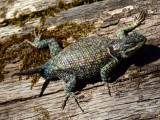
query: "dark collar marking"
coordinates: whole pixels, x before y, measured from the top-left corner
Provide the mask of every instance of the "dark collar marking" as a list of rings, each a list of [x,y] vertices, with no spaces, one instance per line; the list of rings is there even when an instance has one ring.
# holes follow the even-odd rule
[[[108,49],[109,49],[111,55],[118,59],[119,61],[123,59],[123,58],[119,52],[118,50],[113,50],[113,47],[109,47]]]

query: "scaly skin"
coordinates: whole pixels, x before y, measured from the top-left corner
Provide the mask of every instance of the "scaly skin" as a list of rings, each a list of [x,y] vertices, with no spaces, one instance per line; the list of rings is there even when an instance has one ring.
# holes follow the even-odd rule
[[[117,36],[119,39],[116,40],[110,39],[106,37],[96,37],[86,38],[79,40],[79,41],[72,44],[62,50],[58,44],[53,38],[48,40],[42,40],[40,41],[41,34],[35,35],[35,39],[33,43],[28,41],[31,45],[37,48],[41,48],[47,46],[48,44],[52,58],[45,64],[37,68],[31,70],[13,74],[12,77],[16,75],[25,75],[39,73],[42,77],[46,79],[46,80],[41,91],[40,96],[42,96],[45,89],[51,79],[54,79],[58,77],[59,79],[63,79],[66,83],[65,90],[66,94],[66,98],[61,108],[65,108],[66,102],[70,96],[74,98],[78,105],[77,99],[72,91],[78,79],[83,81],[85,78],[89,78],[95,76],[99,74],[101,75],[101,78],[105,85],[109,88],[108,79],[108,74],[120,63],[122,59],[129,57],[135,53],[140,48],[145,44],[146,40],[146,38],[142,35],[138,33],[133,33],[130,35],[125,34],[135,28],[144,20],[145,14],[143,11],[139,16],[137,20],[130,25],[127,25],[118,29],[116,32]],[[110,95],[110,90],[109,93]]]

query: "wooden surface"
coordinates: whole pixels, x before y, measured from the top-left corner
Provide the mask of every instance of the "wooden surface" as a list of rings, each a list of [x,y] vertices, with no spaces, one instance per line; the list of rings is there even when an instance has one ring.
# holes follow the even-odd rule
[[[117,80],[111,89],[112,96],[110,97],[107,92],[107,87],[106,89],[98,77],[88,80],[88,82],[81,81],[77,86],[78,87],[82,86],[79,102],[80,105],[84,111],[84,113],[82,113],[72,98],[68,100],[65,110],[60,109],[64,98],[64,83],[62,80],[56,81],[52,81],[48,86],[43,97],[38,97],[39,94],[44,81],[42,77],[32,90],[30,90],[30,80],[24,80],[25,76],[20,82],[17,76],[11,79],[9,76],[16,71],[18,71],[18,67],[21,61],[17,60],[6,65],[5,70],[9,71],[9,73],[5,74],[5,79],[0,84],[0,120],[30,120],[45,119],[45,115],[49,115],[51,120],[105,120],[144,120],[151,119],[156,120],[160,120],[160,47],[160,0],[122,0],[118,1],[112,0],[105,0],[99,2],[77,7],[61,12],[55,17],[48,16],[46,19],[45,25],[50,31],[56,25],[67,20],[82,22],[90,22],[95,24],[96,28],[88,35],[91,36],[97,35],[108,36],[111,38],[115,38],[115,30],[119,27],[131,23],[141,10],[147,10],[148,14],[144,23],[134,30],[135,31],[140,33],[147,37],[147,43],[139,52],[132,57],[123,61],[112,74],[113,78]],[[22,27],[11,25],[0,28],[0,41],[4,42],[12,39],[7,36],[16,34],[19,35],[27,34],[37,26],[39,22],[39,18],[34,18]],[[140,89],[136,90],[138,82]],[[38,108],[41,109],[37,112],[34,108]],[[44,6],[48,4],[45,2]]]

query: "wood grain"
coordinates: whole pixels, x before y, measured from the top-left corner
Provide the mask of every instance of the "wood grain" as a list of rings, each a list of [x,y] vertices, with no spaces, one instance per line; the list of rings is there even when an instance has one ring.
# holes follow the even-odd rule
[[[9,77],[13,72],[18,71],[18,67],[20,63],[19,59],[6,65],[5,70],[9,71],[9,73],[5,74],[5,79],[0,84],[0,120],[36,120],[39,118],[44,119],[43,111],[37,112],[33,109],[42,107],[49,112],[50,120],[89,120],[145,120],[149,119],[160,120],[160,47],[160,0],[141,0],[137,1],[133,0],[122,0],[118,1],[112,0],[106,0],[94,3],[77,7],[61,12],[55,17],[47,16],[45,26],[49,30],[53,29],[56,25],[67,20],[81,22],[93,22],[97,27],[88,35],[91,36],[99,35],[104,36],[109,36],[111,39],[116,37],[115,33],[116,28],[131,23],[141,10],[147,10],[148,14],[144,23],[134,30],[135,31],[140,33],[147,37],[147,44],[139,52],[132,57],[123,61],[111,75],[118,81],[113,84],[113,88],[111,88],[111,97],[108,95],[107,90],[99,78],[92,78],[86,83],[81,91],[79,102],[85,113],[82,113],[72,98],[67,103],[66,107],[63,111],[61,107],[65,94],[63,89],[65,84],[62,80],[56,81],[52,81],[48,86],[42,97],[38,97],[39,94],[44,81],[42,77],[32,90],[30,90],[30,80],[24,80],[25,76],[20,82],[17,77],[11,78]],[[34,18],[22,27],[11,25],[0,28],[0,41],[3,42],[10,40],[9,35],[17,34],[18,35],[29,34],[39,22],[39,18]],[[47,6],[47,2],[40,2],[41,6]],[[136,91],[136,87],[139,82],[139,89]],[[78,83],[77,87],[79,87]]]

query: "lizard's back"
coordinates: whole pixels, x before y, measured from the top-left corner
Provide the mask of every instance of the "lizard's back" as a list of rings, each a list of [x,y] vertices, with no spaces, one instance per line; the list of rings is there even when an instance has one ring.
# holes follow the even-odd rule
[[[82,79],[83,78],[88,78],[99,73],[101,68],[106,64],[109,58],[108,52],[107,51],[108,43],[112,41],[107,38],[108,37],[93,37],[89,38],[86,38],[74,43],[63,50],[56,56],[55,57],[57,65],[57,67],[59,70],[68,71],[74,72],[78,78]]]

